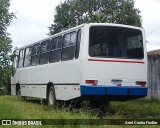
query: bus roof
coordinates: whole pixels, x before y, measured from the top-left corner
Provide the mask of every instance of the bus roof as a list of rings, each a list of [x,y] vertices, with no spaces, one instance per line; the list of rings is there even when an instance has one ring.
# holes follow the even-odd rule
[[[77,29],[87,25],[92,26],[110,26],[125,27],[134,29],[138,29],[143,30],[143,28],[133,26],[129,25],[120,24],[110,23],[86,23],[79,25],[72,28],[70,28],[66,30],[64,30],[60,32],[53,35],[49,36],[46,38],[40,40],[36,42],[32,43],[29,44],[19,48],[16,50],[20,49],[30,46],[35,45],[33,44],[41,43],[41,42],[52,38],[55,37],[59,36],[59,35],[67,33],[74,30],[75,29]]]

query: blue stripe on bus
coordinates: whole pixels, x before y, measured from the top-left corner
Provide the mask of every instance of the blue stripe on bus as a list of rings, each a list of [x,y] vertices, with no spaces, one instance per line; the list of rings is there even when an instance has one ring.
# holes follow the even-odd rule
[[[147,94],[148,87],[147,89],[147,87],[143,87],[129,86],[95,86],[85,85],[81,85],[80,89],[81,91],[81,95],[120,95],[124,96],[122,95],[138,96],[146,96]]]

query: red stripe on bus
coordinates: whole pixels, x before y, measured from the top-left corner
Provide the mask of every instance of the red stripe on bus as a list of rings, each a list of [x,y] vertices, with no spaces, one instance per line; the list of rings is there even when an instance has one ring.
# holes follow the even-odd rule
[[[132,61],[118,60],[107,60],[93,59],[88,59],[88,61],[92,61],[103,62],[116,62],[129,63],[133,63],[144,64],[144,62],[136,61]]]

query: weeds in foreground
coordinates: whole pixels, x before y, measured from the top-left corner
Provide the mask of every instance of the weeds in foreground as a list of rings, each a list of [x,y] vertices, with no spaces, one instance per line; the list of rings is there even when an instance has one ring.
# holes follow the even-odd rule
[[[3,119],[85,119],[129,119],[127,118],[134,119],[142,118],[147,119],[160,119],[160,102],[156,101],[139,100],[135,100],[122,102],[111,102],[109,107],[106,112],[102,113],[99,109],[95,109],[91,108],[86,104],[82,104],[82,106],[78,108],[75,107],[70,104],[68,105],[64,104],[66,103],[60,104],[55,108],[51,108],[45,105],[41,105],[39,101],[37,100],[19,101],[17,97],[13,96],[0,96],[0,118]],[[97,126],[91,125],[93,126],[84,125],[66,126],[68,125],[62,126],[64,125],[60,126],[59,125],[55,127],[66,127],[71,128],[69,127],[79,128],[83,127],[87,128],[94,127],[96,128]],[[113,125],[115,126],[107,125],[109,126],[103,125],[99,126],[97,127],[99,127],[118,128],[119,126]],[[143,125],[137,126],[125,126],[120,126],[121,127],[134,127],[138,128],[141,127],[143,128]],[[56,126],[49,126],[51,128]],[[42,127],[46,127],[48,126],[44,126]],[[154,126],[155,128],[158,126]],[[151,126],[146,126],[149,127]]]

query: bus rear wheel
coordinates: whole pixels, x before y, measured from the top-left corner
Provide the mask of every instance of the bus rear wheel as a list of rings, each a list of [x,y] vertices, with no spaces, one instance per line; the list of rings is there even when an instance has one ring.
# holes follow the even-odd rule
[[[21,100],[26,100],[28,98],[26,97],[21,95],[21,89],[19,87],[18,91],[17,96],[18,94],[18,99]]]
[[[19,87],[17,94],[19,100],[22,100],[21,91],[21,89]]]
[[[48,105],[52,107],[55,107],[56,106],[56,102],[55,91],[54,86],[52,86],[49,88],[48,97]]]
[[[102,101],[104,100],[100,101],[94,100],[96,101],[92,100],[90,100],[90,107],[94,109],[99,109],[99,114],[102,115],[106,113],[109,107],[110,101]]]

